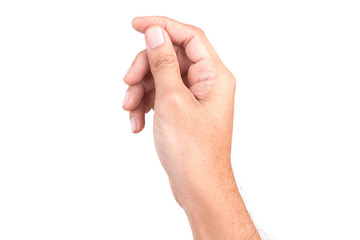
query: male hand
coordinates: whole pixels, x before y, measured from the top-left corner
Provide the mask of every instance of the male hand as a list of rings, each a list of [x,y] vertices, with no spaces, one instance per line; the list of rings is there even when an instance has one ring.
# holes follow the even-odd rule
[[[236,82],[234,76],[223,64],[202,30],[194,26],[183,24],[165,17],[140,17],[133,20],[132,25],[138,31],[145,34],[146,49],[138,54],[124,79],[125,83],[129,85],[124,101],[123,108],[130,112],[130,120],[133,133],[139,133],[145,126],[145,114],[154,108],[154,142],[160,160],[169,177],[172,190],[177,201],[184,209],[189,219],[195,239],[260,239],[258,234],[247,212],[236,185],[231,166],[231,149],[235,88]]]

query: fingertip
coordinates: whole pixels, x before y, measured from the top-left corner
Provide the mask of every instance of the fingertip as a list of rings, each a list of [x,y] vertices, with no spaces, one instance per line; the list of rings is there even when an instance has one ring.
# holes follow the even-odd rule
[[[130,109],[127,108],[127,104],[129,100],[129,90],[127,90],[124,98],[122,106],[123,110],[127,111]]]
[[[130,121],[131,131],[136,134],[137,133],[141,132],[144,128],[145,124],[145,114],[139,111],[134,110],[136,111],[130,111]]]
[[[145,29],[141,27],[141,24],[142,20],[146,17],[134,17],[131,23],[132,27],[137,31],[143,33],[144,33]]]
[[[125,74],[123,80],[125,84],[130,85],[131,85],[129,81],[129,76],[131,71],[131,67],[130,67]]]
[[[125,75],[123,79],[123,80],[126,84],[131,86],[136,84],[140,82],[149,71],[150,69],[146,50],[142,50],[144,51],[139,52],[135,58],[128,71]]]
[[[130,119],[131,129],[133,133],[137,133],[137,123],[135,117],[131,117]]]
[[[130,107],[128,107],[130,106],[126,103],[123,103],[122,108],[124,111],[130,111],[134,109]]]
[[[125,95],[123,103],[123,109],[129,111],[131,111],[137,108],[141,101],[144,95],[145,91],[143,84],[136,84],[138,85],[130,86],[129,87]]]
[[[136,22],[139,17],[134,17],[132,20],[131,24],[134,29],[136,25]]]
[[[171,20],[170,18],[163,16],[141,16],[133,18],[132,23],[133,28],[139,32],[144,33],[147,28],[152,25],[159,25],[164,27],[166,25],[165,22]]]
[[[123,78],[123,82],[127,85],[131,86],[135,84],[137,84],[133,82],[132,77],[128,76],[131,74],[129,74],[127,75]]]

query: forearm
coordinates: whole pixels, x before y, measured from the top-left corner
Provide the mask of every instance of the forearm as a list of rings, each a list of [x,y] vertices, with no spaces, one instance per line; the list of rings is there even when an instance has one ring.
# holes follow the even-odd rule
[[[186,190],[182,187],[183,193],[178,193],[174,192],[178,201],[185,211],[190,223],[193,233],[194,239],[198,240],[209,239],[225,239],[229,240],[236,239],[261,239],[247,211],[244,203],[239,192],[232,172],[231,167],[225,167],[221,174],[216,173],[212,173],[204,175],[200,174],[196,176],[191,176],[191,181],[187,182]]]

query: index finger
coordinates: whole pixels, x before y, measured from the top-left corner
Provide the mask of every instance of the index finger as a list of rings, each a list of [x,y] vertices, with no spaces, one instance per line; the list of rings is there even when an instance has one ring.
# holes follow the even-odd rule
[[[132,24],[135,30],[144,33],[147,28],[152,25],[158,25],[164,28],[168,34],[174,44],[185,48],[185,52],[189,59],[195,63],[200,61],[206,58],[213,58],[217,59],[218,56],[214,49],[201,29],[194,26],[182,23],[166,17],[158,16],[149,16],[147,17],[137,17],[133,19]]]

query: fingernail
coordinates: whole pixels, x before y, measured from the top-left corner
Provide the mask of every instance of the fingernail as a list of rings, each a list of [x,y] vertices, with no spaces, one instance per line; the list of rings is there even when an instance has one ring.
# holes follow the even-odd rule
[[[132,132],[135,132],[136,130],[136,121],[133,117],[130,119]]]
[[[126,104],[128,101],[130,94],[128,89],[126,92],[126,94],[123,101],[123,106],[126,105]]]
[[[155,26],[156,27],[151,27],[147,30],[145,34],[147,42],[150,48],[151,49],[155,48],[163,44],[164,43],[164,39],[163,32],[161,27]]]

